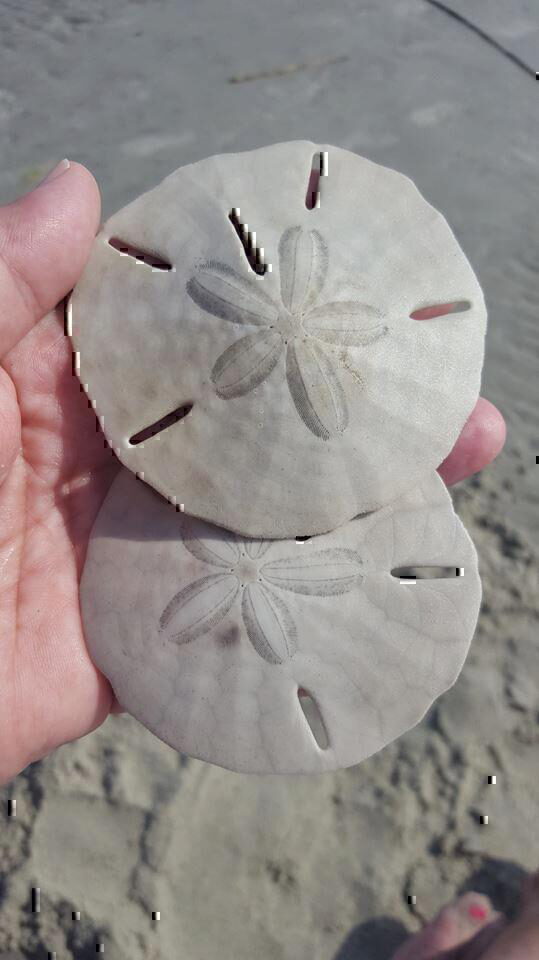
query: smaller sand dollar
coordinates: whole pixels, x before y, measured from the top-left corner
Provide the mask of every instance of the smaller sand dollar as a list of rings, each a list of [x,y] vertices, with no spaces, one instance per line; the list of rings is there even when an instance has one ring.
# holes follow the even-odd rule
[[[297,140],[241,153],[217,155],[180,169],[106,221],[69,303],[68,319],[77,370],[110,444],[123,464],[186,512],[247,536],[286,538],[325,532],[361,513],[379,509],[436,469],[451,450],[478,397],[487,317],[482,292],[472,269],[444,217],[429,204],[406,176],[338,147]],[[313,162],[321,165],[317,204],[307,205]]]
[[[111,682],[120,704],[154,733],[177,750],[236,771],[262,773],[314,773],[355,765],[418,723],[435,698],[454,683],[465,659],[478,616],[481,591],[474,546],[456,515],[443,481],[434,473],[422,485],[377,513],[355,518],[333,532],[298,541],[248,539],[183,514],[130,472],[123,469],[114,481],[93,527],[81,584],[81,606],[85,634],[92,659]]]

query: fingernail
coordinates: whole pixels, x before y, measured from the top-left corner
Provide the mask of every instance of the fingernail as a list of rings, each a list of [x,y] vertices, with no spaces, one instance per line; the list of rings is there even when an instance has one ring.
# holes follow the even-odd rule
[[[58,177],[67,170],[70,166],[70,162],[66,157],[52,169],[38,185],[39,186],[50,182]]]
[[[482,906],[478,904],[474,904],[470,906],[468,911],[470,916],[474,919],[483,920],[487,917],[487,910]]]

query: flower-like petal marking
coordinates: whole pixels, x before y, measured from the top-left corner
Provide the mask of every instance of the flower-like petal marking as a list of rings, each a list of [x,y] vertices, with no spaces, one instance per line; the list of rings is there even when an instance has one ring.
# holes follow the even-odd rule
[[[219,356],[212,369],[211,378],[220,397],[227,399],[244,395],[261,383],[271,373],[277,362],[284,346],[281,334],[277,330],[265,329],[248,335],[233,343]]]
[[[331,302],[314,308],[303,318],[303,326],[306,333],[328,344],[351,347],[365,346],[376,341],[388,332],[388,327],[383,321],[383,315],[375,308],[369,305],[354,301]]]
[[[180,644],[188,643],[205,634],[217,625],[229,611],[237,596],[240,588],[238,579],[234,574],[222,574],[208,575],[195,581],[179,591],[171,600],[161,615],[159,623],[161,632],[166,630],[170,641]]]
[[[263,382],[275,368],[286,342],[286,378],[296,410],[306,426],[317,437],[327,440],[343,432],[349,423],[348,406],[344,389],[333,361],[323,346],[360,347],[373,343],[388,332],[381,313],[369,305],[354,301],[333,302],[326,305],[315,306],[326,280],[329,258],[326,242],[318,230],[294,226],[286,229],[281,236],[278,246],[282,307],[274,302],[258,282],[239,273],[221,261],[210,260],[202,264],[185,287],[195,303],[208,313],[236,324],[246,324],[264,328],[246,335],[226,348],[213,364],[211,376],[217,395],[224,399],[243,396]],[[289,340],[283,329],[290,327]]]
[[[297,633],[293,619],[284,601],[259,582],[249,584],[244,590],[242,598],[242,616],[249,639],[256,652],[269,664],[279,664],[293,656],[297,646]]]
[[[349,415],[345,393],[331,360],[315,340],[295,341],[288,344],[286,358],[286,375],[292,398],[300,417],[313,434],[325,440],[343,432],[348,423]]]
[[[267,563],[263,565],[260,571],[261,575],[274,586],[299,594],[321,596],[333,596],[346,593],[355,587],[362,578],[363,565],[360,555],[353,550],[345,548],[327,548],[304,556],[299,560],[292,557]]]
[[[322,236],[318,230],[305,231],[299,225],[285,230],[281,237],[278,248],[281,292],[281,296],[284,306],[292,313],[305,309],[315,302],[324,285],[328,268],[328,248]]]
[[[245,548],[248,555],[251,559],[256,560],[262,557],[267,552],[273,541],[269,540],[255,539],[245,540]]]
[[[278,317],[278,310],[274,302],[260,285],[261,280],[256,281],[243,276],[226,264],[219,261],[211,260],[201,265],[195,276],[189,279],[186,285],[187,292],[197,305],[210,314],[233,323],[266,326],[273,324]]]
[[[208,536],[209,527],[206,531],[201,523],[185,515],[182,526],[182,538],[184,546],[195,558],[214,566],[229,569],[237,564],[240,558],[240,550],[236,536],[232,532],[226,537]]]

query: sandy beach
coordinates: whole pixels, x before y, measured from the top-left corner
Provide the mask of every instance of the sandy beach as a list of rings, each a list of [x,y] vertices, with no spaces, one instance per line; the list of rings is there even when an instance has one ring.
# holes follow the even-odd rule
[[[216,153],[302,138],[343,146],[411,176],[427,199],[447,216],[485,291],[489,320],[482,393],[502,410],[508,425],[508,444],[494,465],[452,489],[455,506],[477,547],[483,584],[482,610],[470,654],[457,684],[435,703],[422,724],[359,766],[335,774],[301,777],[240,775],[177,754],[127,715],[110,717],[101,729],[28,768],[0,792],[0,955],[85,960],[101,945],[110,960],[389,960],[395,947],[455,893],[475,889],[490,895],[496,908],[513,914],[523,873],[539,866],[539,710],[538,510],[539,396],[537,369],[539,334],[539,84],[523,68],[424,0],[381,2],[273,0],[269,8],[239,0],[166,0],[85,4],[78,0],[29,0],[22,5],[6,0],[0,8],[0,204],[11,201],[65,155],[89,166],[101,186],[104,219],[177,167]],[[465,11],[521,59],[539,70],[539,14],[527,0],[508,5],[471,0]],[[39,888],[39,911],[32,909],[32,890]]]

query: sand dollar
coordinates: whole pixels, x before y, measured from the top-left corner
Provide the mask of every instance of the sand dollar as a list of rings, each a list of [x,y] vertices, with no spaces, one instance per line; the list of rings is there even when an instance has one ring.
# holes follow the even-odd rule
[[[127,470],[121,470],[107,495],[92,531],[81,586],[81,606],[85,634],[93,661],[109,679],[121,704],[160,738],[182,752],[236,771],[266,773],[320,772],[353,765],[377,751],[417,723],[436,697],[453,684],[464,662],[478,616],[481,591],[474,546],[454,512],[444,484],[436,473],[395,503],[307,541],[247,539],[183,514]]]
[[[444,217],[428,204],[408,177],[338,147],[295,141],[236,154],[218,155],[181,168],[109,219],[97,237],[90,260],[70,299],[68,317],[77,370],[109,442],[123,464],[188,513],[249,536],[284,538],[323,532],[393,500],[435,469],[450,451],[478,396],[487,317],[480,285]],[[315,204],[306,202],[317,162],[322,170]]]

